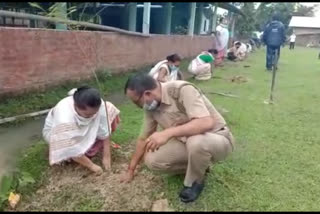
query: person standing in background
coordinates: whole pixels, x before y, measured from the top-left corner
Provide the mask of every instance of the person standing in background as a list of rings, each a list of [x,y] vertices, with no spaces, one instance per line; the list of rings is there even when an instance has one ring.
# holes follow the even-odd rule
[[[294,49],[295,45],[296,35],[295,36],[294,31],[290,37],[290,45],[289,49]]]
[[[228,24],[227,19],[226,19],[222,17],[220,20],[220,24],[217,26],[215,34],[216,36],[216,48],[215,48],[218,52],[215,62],[215,66],[221,66],[225,56],[228,44],[229,39],[229,35]]]
[[[279,14],[275,13],[272,18],[272,20],[266,27],[263,34],[263,43],[266,44],[267,48],[266,61],[266,67],[268,71],[272,71],[272,66],[275,56],[277,50],[279,59],[280,55],[280,47],[285,43],[286,39],[285,32],[285,28],[284,24],[280,21],[280,17]]]

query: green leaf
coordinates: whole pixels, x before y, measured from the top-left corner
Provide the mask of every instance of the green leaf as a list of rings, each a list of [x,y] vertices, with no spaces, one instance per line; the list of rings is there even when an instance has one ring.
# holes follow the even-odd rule
[[[77,9],[73,9],[69,11],[68,14],[69,14],[73,13],[77,11]]]
[[[31,184],[35,183],[35,181],[33,177],[28,173],[26,172],[22,172],[21,177],[19,180],[19,187],[23,187],[29,184]]]
[[[77,6],[71,6],[73,7],[69,7],[68,10],[72,10],[77,9]]]
[[[11,185],[13,180],[12,176],[3,176],[2,179],[0,189],[0,197],[2,198],[4,198],[2,197],[7,198],[8,195],[11,188]]]
[[[45,12],[45,11],[38,3],[34,2],[29,2],[28,4],[32,7],[37,8]]]

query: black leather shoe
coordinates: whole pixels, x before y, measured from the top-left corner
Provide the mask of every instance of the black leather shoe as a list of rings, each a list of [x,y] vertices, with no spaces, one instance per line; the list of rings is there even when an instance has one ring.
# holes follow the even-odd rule
[[[193,187],[184,187],[182,191],[181,191],[179,195],[182,202],[187,203],[195,201],[198,198],[204,187],[204,183],[199,184],[201,183],[194,182],[192,186]]]

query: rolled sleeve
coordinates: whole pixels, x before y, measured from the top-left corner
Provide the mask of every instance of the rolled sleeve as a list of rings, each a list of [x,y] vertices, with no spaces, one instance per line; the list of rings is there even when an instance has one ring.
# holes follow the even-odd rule
[[[189,119],[199,118],[206,117],[210,116],[209,110],[207,108],[201,94],[200,93],[196,88],[190,85],[189,85],[182,87],[180,93],[180,101],[183,105],[186,111],[186,113]]]

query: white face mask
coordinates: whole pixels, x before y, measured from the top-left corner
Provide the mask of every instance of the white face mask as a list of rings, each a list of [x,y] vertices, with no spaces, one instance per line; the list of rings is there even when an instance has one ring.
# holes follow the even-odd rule
[[[153,111],[157,109],[158,105],[158,101],[154,100],[150,103],[152,104],[147,104],[146,102],[143,106],[143,109],[149,111]]]
[[[88,125],[96,118],[97,114],[97,113],[91,117],[90,118],[86,118],[81,116],[76,112],[75,117],[76,123],[80,126],[86,126]]]
[[[172,71],[174,71],[178,69],[178,67],[174,65],[170,65],[171,72]]]

